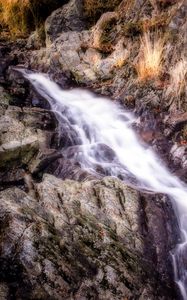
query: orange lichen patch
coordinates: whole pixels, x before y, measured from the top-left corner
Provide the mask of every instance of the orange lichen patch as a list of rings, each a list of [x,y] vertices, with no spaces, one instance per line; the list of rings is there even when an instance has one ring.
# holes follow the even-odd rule
[[[163,63],[164,42],[163,38],[156,36],[151,39],[151,37],[149,33],[144,33],[144,35],[141,39],[139,58],[138,62],[135,66],[138,74],[138,78],[141,82],[142,81],[149,79],[158,78],[162,71]]]

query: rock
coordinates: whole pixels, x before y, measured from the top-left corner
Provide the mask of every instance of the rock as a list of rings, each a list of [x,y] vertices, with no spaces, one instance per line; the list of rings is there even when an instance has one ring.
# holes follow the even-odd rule
[[[50,162],[45,169],[45,172],[52,174],[57,177],[63,179],[68,179],[75,180],[79,182],[96,179],[102,177],[98,175],[98,176],[90,174],[89,171],[82,169],[80,165],[76,160],[65,157],[67,156],[61,155],[61,157],[58,157]],[[39,166],[39,167],[44,165],[43,164],[43,160]],[[50,155],[47,159],[48,162],[50,158]],[[44,160],[45,164],[46,160]]]
[[[81,0],[70,0],[69,3],[58,9],[51,14],[47,19],[45,23],[46,41],[47,45],[54,41],[58,36],[64,32],[71,31],[75,31],[79,32],[85,29],[85,24],[83,21],[83,1]]]
[[[3,144],[0,147],[0,168],[4,167],[4,169],[8,163],[9,167],[13,167],[14,164],[18,164],[20,163],[24,165],[24,164],[28,164],[38,150],[39,149],[38,142],[38,138],[35,136],[31,136],[28,138],[26,138],[21,141],[10,141],[9,143]]]
[[[93,65],[97,64],[102,58],[102,54],[98,51],[97,50],[92,48],[88,48],[86,51],[84,56],[83,57],[84,62],[88,64]]]
[[[36,56],[32,60],[32,67],[38,67],[38,64],[41,64],[41,69],[42,67],[44,71],[47,66],[48,72],[55,74],[66,74],[70,72],[78,83],[88,84],[86,85],[97,83],[101,80],[113,78],[115,73],[116,69],[122,67],[128,57],[129,51],[123,47],[123,38],[114,46],[114,51],[108,56],[103,58],[102,54],[97,50],[92,47],[88,48],[85,52],[84,47],[85,44],[89,44],[92,37],[91,33],[88,31],[77,32],[73,31],[69,31],[61,34],[50,47],[45,51],[35,52]],[[43,67],[42,66],[42,62],[44,62]],[[58,81],[56,77],[56,81]]]
[[[48,56],[49,52],[49,56],[48,60],[49,64],[48,70],[49,69],[51,73],[57,73],[59,69],[59,74],[70,72],[73,76],[77,82],[82,82],[88,83],[97,81],[97,77],[94,70],[94,66],[91,60],[88,64],[83,60],[84,56],[84,52],[82,48],[83,44],[88,42],[90,36],[88,31],[82,31],[81,33],[73,31],[69,31],[71,32],[66,32],[61,35],[52,45],[48,53],[44,54]],[[45,62],[46,59],[44,55],[43,61]],[[35,65],[36,62],[33,61]],[[92,55],[95,56],[95,53]]]
[[[42,171],[44,170],[52,164],[53,162],[62,157],[62,154],[59,150],[59,152],[53,149],[45,149],[47,150],[40,151],[34,160],[30,163],[29,168],[29,172],[30,170],[31,174],[37,174]]]
[[[4,79],[5,73],[11,63],[13,63],[15,58],[14,55],[10,55],[11,48],[9,44],[10,43],[5,44],[0,42],[0,84],[4,84],[5,82],[5,77]]]
[[[180,145],[177,143],[175,143],[171,149],[170,154],[171,152],[171,159],[175,165],[178,165],[184,169],[186,169],[187,165],[187,146],[185,145]]]
[[[10,65],[6,73],[7,79],[10,84],[9,91],[10,95],[14,96],[13,100],[11,103],[16,105],[23,106],[27,97],[28,88],[28,84],[20,72],[17,71],[17,69],[11,66]],[[15,99],[15,103],[14,101]]]
[[[36,127],[37,129],[46,130],[53,130],[55,129],[57,125],[57,121],[55,120],[52,112],[46,109],[38,108],[28,108],[26,107],[22,109],[23,119],[24,125],[28,127]],[[11,110],[10,108],[9,111]]]
[[[17,188],[11,188],[0,192],[0,221],[1,227],[0,236],[1,252],[0,259],[1,263],[0,278],[12,298],[27,299],[86,299],[90,298],[97,299],[120,299],[131,298],[144,299],[147,294],[149,299],[176,299],[173,293],[173,287],[166,266],[168,262],[168,248],[172,247],[172,242],[168,237],[168,231],[174,229],[174,224],[166,218],[170,207],[160,200],[159,195],[156,202],[149,196],[140,196],[139,192],[125,185],[121,181],[111,178],[106,178],[101,181],[92,181],[81,183],[69,180],[63,181],[52,176],[45,175],[42,182],[35,185],[37,199],[30,197],[23,191]],[[162,268],[162,275],[157,272]]]
[[[50,58],[52,61],[54,53],[60,65],[63,66],[63,69],[68,70],[73,70],[71,69],[78,67],[76,66],[80,64],[80,58],[78,52],[81,48],[81,45],[84,39],[84,38],[88,38],[83,33],[79,33],[74,31],[70,32],[64,33],[55,41],[51,48],[51,54]],[[69,69],[68,67],[69,64]]]
[[[0,126],[1,130],[0,135],[0,178],[2,182],[9,182],[23,179],[24,173],[24,168],[29,168],[30,164],[34,164],[35,158],[38,162],[38,158],[35,157],[39,151],[47,153],[47,150],[50,146],[51,140],[53,133],[51,132],[56,128],[56,123],[52,121],[52,118],[50,114],[47,110],[36,108],[26,108],[22,109],[17,107],[9,106],[0,117]]]

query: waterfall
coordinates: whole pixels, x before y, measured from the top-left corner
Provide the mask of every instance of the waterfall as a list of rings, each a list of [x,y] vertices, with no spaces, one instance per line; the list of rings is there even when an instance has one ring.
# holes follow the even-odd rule
[[[61,125],[64,124],[74,132],[76,137],[75,141],[76,145],[72,153],[68,147],[63,150],[63,154],[67,156],[71,154],[80,164],[82,168],[93,174],[97,174],[102,170],[103,174],[120,177],[124,180],[130,178],[139,184],[141,188],[160,193],[164,193],[168,195],[173,202],[178,220],[181,236],[181,243],[177,245],[175,250],[172,256],[176,283],[178,284],[182,298],[187,300],[187,200],[187,186],[176,177],[172,175],[162,162],[151,149],[139,141],[131,126],[135,118],[131,113],[125,111],[117,104],[106,98],[97,96],[85,90],[78,89],[68,90],[63,90],[46,76],[42,74],[29,73],[24,71],[24,75],[32,84],[40,95],[44,97],[50,104],[52,111],[54,112],[59,123],[59,130],[61,130]]]

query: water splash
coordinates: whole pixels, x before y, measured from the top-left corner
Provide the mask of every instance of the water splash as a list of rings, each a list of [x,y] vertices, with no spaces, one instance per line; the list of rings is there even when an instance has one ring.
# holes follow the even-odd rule
[[[187,187],[179,179],[172,175],[151,149],[142,144],[138,139],[131,126],[134,120],[134,116],[130,113],[126,112],[119,106],[106,98],[97,96],[87,91],[79,89],[75,89],[66,91],[62,90],[53,82],[43,74],[30,73],[25,72],[24,75],[32,84],[40,95],[47,99],[59,122],[59,131],[62,124],[73,130],[76,134],[76,140],[73,141],[77,145],[73,150],[73,155],[68,148],[64,150],[64,154],[71,155],[80,163],[82,168],[93,174],[98,173],[99,166],[104,172],[104,174],[121,177],[125,179],[129,176],[137,180],[141,185],[141,187],[152,191],[167,194],[175,204],[181,235],[181,243],[177,245],[175,251],[172,255],[176,282],[178,285],[183,299],[187,299]]]

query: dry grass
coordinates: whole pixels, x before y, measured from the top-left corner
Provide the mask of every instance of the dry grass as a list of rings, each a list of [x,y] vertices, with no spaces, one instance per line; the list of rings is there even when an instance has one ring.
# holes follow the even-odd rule
[[[141,82],[142,81],[149,79],[158,78],[161,73],[162,69],[163,61],[164,41],[163,38],[157,36],[156,34],[152,39],[149,33],[144,33],[143,37],[141,39],[140,53],[138,62],[136,65],[136,69],[138,74],[138,78]]]
[[[12,35],[23,34],[27,31],[27,19],[30,8],[30,1],[28,0],[0,0],[0,12],[1,22],[8,27],[11,32]]]
[[[18,36],[27,34],[31,30],[38,28],[48,15],[55,9],[62,5],[65,2],[62,0],[0,0],[0,25],[4,26],[8,28],[12,36]]]
[[[180,97],[185,91],[185,90],[187,83],[187,59],[183,58],[181,58],[176,64],[175,66],[171,68],[170,73],[170,82],[166,92],[168,96],[169,95],[173,95],[175,97],[180,98]]]

